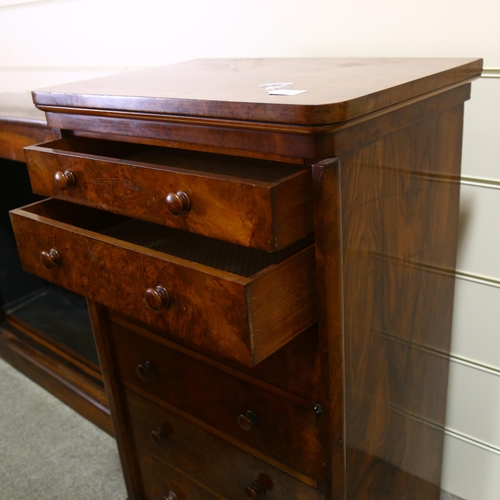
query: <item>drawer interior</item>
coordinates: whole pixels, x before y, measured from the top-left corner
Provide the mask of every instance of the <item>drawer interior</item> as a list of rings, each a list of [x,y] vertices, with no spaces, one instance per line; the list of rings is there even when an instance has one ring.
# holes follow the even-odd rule
[[[305,169],[306,166],[272,161],[252,159],[234,156],[183,150],[157,146],[153,146],[81,137],[65,137],[65,138],[36,146],[70,154],[101,157],[111,160],[119,160],[137,163],[144,163],[157,168],[167,167],[172,170],[185,171],[193,171],[199,174],[233,177],[267,183],[276,183],[287,177]]]
[[[24,207],[24,211],[52,219],[81,228],[143,247],[158,251],[189,261],[245,277],[250,277],[271,265],[278,264],[297,252],[308,246],[312,243],[312,238],[305,238],[281,250],[274,252],[267,252],[226,242],[148,222],[142,221],[111,213],[54,199],[50,199],[43,202]]]

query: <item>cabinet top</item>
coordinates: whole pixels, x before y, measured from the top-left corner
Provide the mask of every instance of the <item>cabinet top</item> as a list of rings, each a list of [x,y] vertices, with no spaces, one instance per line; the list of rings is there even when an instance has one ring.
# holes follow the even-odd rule
[[[477,77],[482,71],[482,59],[398,58],[291,58],[285,59],[203,59],[161,67],[127,72],[101,78],[55,86],[33,92],[33,101],[42,109],[57,112],[77,108],[82,114],[105,115],[114,112],[142,113],[161,115],[305,125],[323,125],[347,121],[418,96]],[[297,95],[270,95],[263,84],[292,83],[294,90],[307,90]]]

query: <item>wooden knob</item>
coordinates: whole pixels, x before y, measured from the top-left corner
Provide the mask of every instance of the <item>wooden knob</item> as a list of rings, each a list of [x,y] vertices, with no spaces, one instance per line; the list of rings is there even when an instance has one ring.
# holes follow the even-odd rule
[[[167,496],[163,496],[162,499],[163,500],[178,500],[178,496],[172,491],[169,491],[167,494]]]
[[[172,215],[176,216],[181,215],[181,213],[185,211],[189,211],[191,206],[190,200],[187,194],[182,191],[178,191],[177,193],[169,192],[166,197],[166,203],[168,212]]]
[[[44,251],[41,252],[40,257],[41,262],[44,267],[49,270],[54,268],[56,266],[60,266],[62,261],[61,257],[59,253],[56,249],[52,248],[48,252]]]
[[[165,431],[160,427],[159,427],[155,430],[151,431],[150,435],[152,440],[157,444],[160,444],[167,440],[167,435]]]
[[[246,431],[251,431],[252,427],[258,425],[258,418],[256,414],[249,410],[248,410],[243,414],[239,415],[237,419],[238,424],[242,429]]]
[[[156,369],[154,365],[149,361],[145,361],[145,362],[138,365],[136,369],[137,373],[141,379],[146,380],[150,378],[152,376],[156,374]]]
[[[255,499],[260,500],[264,498],[265,494],[265,490],[259,482],[255,481],[254,481],[251,486],[247,486],[245,489],[246,496],[252,499]]]
[[[65,170],[64,172],[60,171],[57,171],[54,176],[55,186],[60,190],[64,190],[70,187],[75,186],[76,182],[76,179],[73,173],[69,170]]]
[[[152,310],[157,311],[164,307],[168,305],[170,301],[168,292],[163,286],[158,286],[154,288],[149,288],[146,290],[144,299],[146,303]]]

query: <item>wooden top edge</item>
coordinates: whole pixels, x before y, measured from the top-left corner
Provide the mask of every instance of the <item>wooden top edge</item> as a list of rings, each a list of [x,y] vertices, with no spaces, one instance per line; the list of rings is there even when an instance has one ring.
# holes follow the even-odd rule
[[[319,58],[291,59],[206,59],[135,71],[33,91],[33,100],[38,107],[51,106],[66,108],[76,108],[107,112],[116,111],[162,114],[218,119],[304,125],[324,125],[346,121],[457,83],[479,77],[482,70],[482,59],[402,58],[349,58],[341,59]],[[308,91],[294,96],[271,96],[260,84],[293,82],[293,88]]]

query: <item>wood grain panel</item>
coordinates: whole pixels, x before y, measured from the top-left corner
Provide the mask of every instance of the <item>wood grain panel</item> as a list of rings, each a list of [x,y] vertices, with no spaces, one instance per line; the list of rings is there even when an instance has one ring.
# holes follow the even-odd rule
[[[104,110],[140,111],[160,115],[183,115],[253,122],[260,121],[274,123],[322,125],[349,120],[401,102],[411,97],[421,95],[480,75],[482,66],[481,59],[397,58],[277,58],[273,59],[242,59],[198,60],[52,87],[34,92],[34,101],[38,106],[51,105]],[[276,79],[275,74],[287,75],[287,79],[308,92],[295,96],[282,96],[270,95],[259,85]]]
[[[147,325],[131,317],[108,308],[107,313],[111,321],[132,331],[197,359],[229,374],[249,381],[254,385],[266,386],[270,384],[275,390],[279,389],[308,400],[319,401],[324,397],[321,384],[321,380],[317,325],[307,329],[260,363],[254,367],[247,367],[212,353],[202,353],[200,348],[194,351],[185,347],[185,343],[176,337]]]
[[[255,364],[315,322],[316,313],[315,302],[316,287],[307,277],[314,258],[314,247],[310,246],[282,262],[258,273],[254,279],[246,278],[188,261],[58,221],[58,216],[70,221],[76,218],[84,223],[103,222],[106,217],[99,217],[99,213],[53,200],[48,200],[11,213],[21,259],[25,270],[117,310],[125,310],[128,314],[180,337],[188,342],[250,366]],[[164,286],[170,293],[170,304],[156,312],[142,302],[147,288]],[[40,252],[58,248],[63,263],[48,270],[40,263]],[[257,280],[262,284],[259,292],[270,298],[271,308],[259,301],[261,297],[248,285]],[[254,323],[267,325],[267,329],[253,327]],[[56,214],[56,219],[47,217],[47,212]],[[287,328],[280,328],[285,316]],[[58,214],[64,207],[68,207],[65,214]],[[283,280],[284,286],[279,285],[279,280]],[[248,310],[252,315],[250,324]]]
[[[105,319],[105,308],[91,300],[87,300],[88,307],[101,366],[104,383],[109,403],[110,412],[113,424],[123,474],[129,500],[141,500],[143,485],[142,478],[139,472],[135,447],[128,432],[129,426],[129,416],[124,401],[123,387],[119,380],[114,357],[107,332],[107,327]]]
[[[305,400],[300,405],[284,393],[270,392],[191,357],[161,345],[110,321],[108,328],[112,342],[120,378],[126,385],[156,397],[220,431],[243,445],[269,457],[306,476],[322,481],[323,469],[323,460],[321,440],[322,417],[314,414],[314,402]],[[248,410],[258,416],[258,423],[248,431],[241,429],[237,418]],[[137,373],[137,366],[147,361],[152,363],[157,373],[146,380],[142,380]]]
[[[258,122],[241,122],[225,120],[203,119],[179,116],[159,117],[144,113],[129,113],[117,111],[93,111],[67,108],[47,109],[47,120],[51,127],[74,130],[79,134],[112,138],[118,141],[129,141],[180,148],[231,154],[253,157],[282,157],[287,161],[314,161],[339,155],[395,131],[399,128],[459,105],[470,97],[470,83],[454,85],[447,89],[413,97],[407,96],[406,100],[394,107],[383,109],[350,121],[320,126],[304,126]]]
[[[342,223],[344,266],[345,361],[346,371],[345,408],[347,464],[347,498],[359,500],[386,499],[408,500],[439,498],[443,434],[412,419],[411,415],[420,415],[439,425],[444,424],[448,367],[448,361],[426,355],[417,346],[423,345],[449,353],[453,300],[455,255],[456,251],[462,116],[462,105],[384,137],[350,154],[341,155]]]
[[[311,325],[310,318],[317,316],[317,286],[310,286],[315,272],[315,263],[313,255],[306,250],[299,253],[274,268],[274,273],[260,272],[248,287],[248,294],[250,301],[248,309],[250,326],[255,334],[252,336],[253,364],[257,364],[284,344],[283,337],[286,331],[290,333],[288,340],[296,336],[293,332],[297,330],[302,331]]]
[[[336,157],[316,163],[312,167],[315,197],[316,277],[318,286],[319,310],[318,328],[320,337],[321,375],[321,389],[324,395],[325,455],[325,490],[329,498],[345,498],[345,466],[344,359],[344,342],[342,286],[342,239],[341,216],[340,175],[340,163]]]
[[[131,430],[140,457],[143,453],[150,454],[183,471],[227,499],[245,498],[245,488],[252,485],[253,481],[258,481],[266,491],[266,496],[278,500],[318,500],[324,498],[322,493],[230,444],[225,441],[179,417],[160,406],[147,401],[127,390],[128,407],[131,417]],[[161,427],[167,435],[163,442],[156,443],[150,438],[151,431]]]
[[[164,148],[149,148],[123,143],[68,137],[58,141],[26,148],[26,156],[33,190],[39,194],[86,205],[243,245],[269,251],[280,250],[312,232],[310,175],[302,168],[282,163],[227,157],[220,155],[195,153]],[[180,192],[187,193],[190,203],[189,210],[175,216],[170,213],[165,202],[167,194]],[[74,178],[74,185],[59,189],[54,180],[56,172],[70,171]]]

